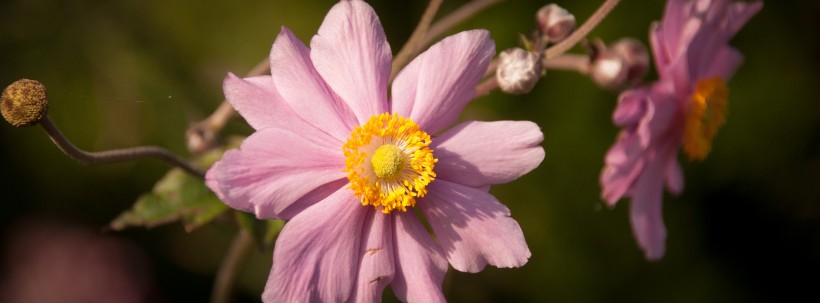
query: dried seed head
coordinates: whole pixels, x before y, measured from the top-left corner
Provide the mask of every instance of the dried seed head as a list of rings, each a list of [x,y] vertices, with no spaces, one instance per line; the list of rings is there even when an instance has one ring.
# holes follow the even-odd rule
[[[561,41],[571,34],[575,30],[576,22],[575,17],[571,13],[555,4],[548,4],[537,11],[536,18],[542,37],[552,43],[557,43]]]
[[[523,94],[531,91],[542,75],[542,67],[539,55],[520,48],[512,48],[506,50],[499,54],[499,64],[496,73],[496,79],[501,90],[507,93],[514,94]]]
[[[2,103],[0,103],[3,117],[15,127],[23,127],[36,124],[47,115],[48,103],[45,86],[38,81],[26,79],[21,79],[9,85],[2,93]]]

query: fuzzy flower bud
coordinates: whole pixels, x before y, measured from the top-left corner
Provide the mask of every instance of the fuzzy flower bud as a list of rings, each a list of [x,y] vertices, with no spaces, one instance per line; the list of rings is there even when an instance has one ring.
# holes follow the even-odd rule
[[[633,38],[622,38],[613,43],[610,48],[612,52],[619,55],[627,66],[627,77],[626,81],[629,86],[635,85],[641,82],[641,81],[647,73],[649,68],[649,54],[645,46],[639,41]]]
[[[576,22],[575,17],[571,13],[555,4],[548,4],[537,11],[536,18],[542,37],[551,43],[556,43],[561,41],[571,34],[575,30]]]
[[[45,117],[48,109],[48,103],[45,86],[38,81],[26,79],[21,79],[11,84],[3,91],[0,106],[2,110],[2,116],[15,127],[22,127],[34,125]]]
[[[524,94],[530,92],[538,81],[542,74],[541,60],[539,55],[520,48],[512,48],[506,50],[499,54],[499,64],[496,73],[496,79],[501,90],[510,94]]]
[[[628,67],[624,59],[618,54],[609,50],[604,50],[593,57],[590,68],[589,73],[592,80],[601,87],[608,89],[615,90],[623,87],[627,80],[628,76]]]

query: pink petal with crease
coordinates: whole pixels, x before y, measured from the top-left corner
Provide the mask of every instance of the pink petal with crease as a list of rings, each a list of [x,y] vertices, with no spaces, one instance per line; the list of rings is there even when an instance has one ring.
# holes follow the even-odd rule
[[[361,256],[356,285],[351,297],[351,302],[380,302],[384,288],[392,282],[395,271],[393,229],[393,217],[370,207],[364,223],[363,239],[359,252]]]
[[[609,206],[614,206],[620,199],[624,197],[633,185],[635,180],[642,172],[644,166],[645,160],[639,156],[643,151],[639,144],[637,136],[633,133],[622,133],[619,137],[614,145],[610,148],[605,157],[605,167],[600,176],[600,183],[602,188],[602,192],[601,196]]]
[[[413,212],[394,212],[392,215],[394,219],[394,248],[396,264],[396,274],[392,284],[393,291],[398,298],[405,302],[446,302],[442,290],[442,285],[448,264],[440,247],[433,239]]]
[[[270,127],[276,127],[284,129],[295,130],[309,126],[306,122],[299,117],[284,101],[279,93],[276,89],[271,76],[261,76],[242,79],[229,72],[223,83],[223,89],[226,99],[254,129],[259,130]]]
[[[283,27],[272,48],[270,58],[273,82],[286,103],[301,117],[307,122],[328,133],[340,141],[345,141],[354,125],[358,124],[355,116],[343,101],[342,101],[330,90],[314,68],[310,55],[310,51],[288,28]]]
[[[684,186],[684,179],[682,169],[679,164],[676,160],[673,159],[668,162],[668,167],[666,170],[666,174],[665,178],[668,191],[674,195],[678,195],[682,193]]]
[[[642,175],[636,180],[634,190],[630,193],[632,200],[630,207],[630,217],[632,228],[639,246],[644,252],[647,259],[653,261],[661,259],[665,252],[666,229],[662,218],[662,194],[665,174],[665,170],[668,166],[669,161],[673,161],[678,146],[667,145],[660,147],[650,155],[650,159]]]
[[[336,181],[346,177],[342,171],[344,160],[340,149],[328,135],[314,128],[311,135],[296,134],[292,132],[276,128],[266,128],[255,133],[246,139],[239,150],[228,151],[207,173],[206,182],[220,197],[225,203],[234,208],[254,213],[260,218],[290,218],[282,212],[298,201],[302,203],[314,203],[319,200],[301,199],[312,194],[316,195],[316,189],[333,190],[338,189],[322,187],[330,182],[339,187],[347,183]],[[310,127],[301,131],[307,133],[311,132]]]
[[[541,163],[545,155],[544,149],[540,145],[543,139],[543,135],[536,124],[528,121],[501,121],[489,122],[467,121],[448,130],[440,136],[435,138],[431,147],[439,160],[435,167],[438,179],[454,182],[474,187],[505,183],[512,181],[531,171]]]
[[[531,255],[524,238],[522,230],[516,221],[510,217],[510,210],[492,196],[478,189],[441,180],[437,180],[428,186],[429,193],[417,204],[427,219],[451,265],[457,270],[467,272],[479,272],[488,264],[498,267],[506,268],[523,266]]]
[[[396,77],[393,87],[392,111],[410,118],[428,133],[434,133],[454,123],[465,106],[475,96],[475,87],[484,75],[495,53],[495,46],[486,30],[469,30],[446,38],[420,55],[404,70]]]
[[[362,234],[363,223],[366,215],[370,209],[361,206],[348,189],[340,189],[335,193],[297,215],[285,225],[275,244],[272,269],[262,296],[264,302],[343,302],[349,299],[356,280],[356,273],[359,267],[360,253],[360,244],[364,240]]]
[[[363,124],[372,116],[387,111],[387,84],[391,68],[391,49],[387,42],[380,22],[372,7],[361,1],[340,1],[328,12],[317,34],[311,41],[311,58],[317,71],[338,96],[346,102],[358,119],[359,125]]]

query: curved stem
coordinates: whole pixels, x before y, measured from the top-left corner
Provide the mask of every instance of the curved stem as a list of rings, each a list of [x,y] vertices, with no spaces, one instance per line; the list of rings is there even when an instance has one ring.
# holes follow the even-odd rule
[[[411,57],[418,53],[419,47],[418,43],[424,38],[431,23],[443,0],[431,0],[428,5],[419,23],[404,46],[394,58],[392,65],[390,78],[389,82],[391,83],[399,71],[410,61]]]
[[[548,60],[564,53],[588,35],[590,31],[596,27],[611,11],[621,0],[606,0],[585,22],[585,23],[564,40],[557,44],[545,50],[544,57]]]
[[[487,94],[491,91],[499,87],[496,77],[493,76],[485,80],[478,84],[476,88],[476,92],[475,97],[477,97],[482,96]]]
[[[241,228],[234,238],[229,249],[220,266],[216,275],[210,301],[212,303],[228,303],[236,280],[247,258],[253,247],[254,242],[250,235]]]
[[[433,24],[427,33],[418,45],[417,50],[425,49],[427,47],[431,45],[434,40],[452,27],[464,21],[482,10],[504,0],[473,0]],[[410,58],[415,57],[415,52]]]
[[[586,55],[564,54],[561,55],[543,62],[543,68],[553,70],[563,70],[574,71],[583,74],[588,74],[589,70],[590,58]]]
[[[236,112],[230,104],[225,99],[219,106],[209,117],[201,121],[197,122],[191,124],[186,132],[188,147],[192,152],[202,152],[212,147],[217,138],[216,134],[223,128]],[[262,75],[270,71],[270,66],[269,59],[265,58],[256,65],[246,76],[249,77]]]
[[[73,159],[82,163],[89,164],[99,164],[130,161],[145,158],[155,158],[163,161],[169,164],[180,168],[193,175],[204,178],[204,172],[200,169],[192,165],[182,158],[163,148],[152,146],[143,146],[124,149],[120,149],[97,152],[89,152],[79,149],[66,138],[59,129],[47,115],[40,123],[48,135],[61,151]]]

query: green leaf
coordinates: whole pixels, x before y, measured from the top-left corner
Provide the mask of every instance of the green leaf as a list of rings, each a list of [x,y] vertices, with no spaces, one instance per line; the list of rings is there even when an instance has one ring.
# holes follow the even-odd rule
[[[282,220],[259,220],[252,215],[247,213],[237,211],[234,213],[235,219],[240,228],[246,231],[251,237],[258,248],[264,250],[272,247],[278,234],[286,222]]]
[[[115,230],[120,230],[134,226],[140,226],[148,228],[177,221],[182,221],[186,230],[190,232],[212,221],[228,209],[204,183],[202,179],[189,175],[180,169],[176,168],[171,170],[156,183],[151,193],[144,194],[137,199],[132,208],[122,213],[110,223],[110,227]],[[203,167],[207,167],[220,158],[223,151],[217,151],[204,155],[195,162]]]

